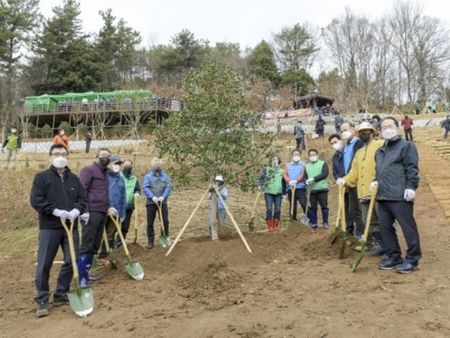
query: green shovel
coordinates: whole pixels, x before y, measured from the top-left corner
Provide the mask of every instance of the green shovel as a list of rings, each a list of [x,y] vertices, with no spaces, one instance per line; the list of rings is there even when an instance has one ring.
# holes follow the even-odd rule
[[[90,287],[86,288],[81,288],[79,279],[79,275],[77,262],[77,258],[75,252],[73,237],[73,230],[74,222],[72,221],[69,228],[67,227],[65,219],[60,219],[62,225],[66,232],[68,239],[72,264],[75,289],[74,291],[67,292],[68,297],[70,306],[77,315],[81,317],[85,317],[92,313],[94,306],[94,299],[92,291]]]
[[[142,267],[139,262],[137,262],[133,261],[128,250],[127,245],[123,236],[119,222],[114,216],[110,215],[109,216],[115,225],[121,241],[126,255],[128,263],[125,266],[125,268],[128,273],[133,279],[138,280],[142,280],[144,276],[144,272]]]

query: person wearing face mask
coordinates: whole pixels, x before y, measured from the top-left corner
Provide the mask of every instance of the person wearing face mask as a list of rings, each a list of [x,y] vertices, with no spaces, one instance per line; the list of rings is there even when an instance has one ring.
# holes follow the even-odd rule
[[[310,162],[306,166],[305,173],[306,171],[306,185],[311,186],[310,197],[310,206],[308,216],[311,222],[311,228],[316,231],[317,227],[317,217],[318,205],[320,205],[322,214],[323,228],[325,230],[329,229],[328,221],[329,217],[328,200],[328,183],[327,178],[329,174],[328,164],[318,158],[318,151],[315,149],[310,149],[308,152]]]
[[[69,151],[70,147],[69,138],[68,138],[63,129],[61,129],[57,135],[56,134],[53,140],[53,144],[63,144]]]
[[[266,211],[266,223],[270,232],[278,230],[278,227],[281,214],[281,203],[286,194],[286,182],[283,177],[285,171],[280,167],[281,159],[276,155],[272,160],[271,164],[263,169],[262,173],[258,181],[258,189],[264,192]]]
[[[215,210],[213,206],[211,201],[209,210],[208,225],[208,229],[209,233],[213,240],[217,240],[217,229],[213,229],[214,223],[216,216],[213,211]],[[224,181],[223,176],[217,175],[215,178],[215,184],[218,189],[221,196],[225,203],[226,203],[229,196],[229,193],[227,189],[224,185]],[[220,225],[223,229],[225,225],[226,211],[225,207],[221,200],[217,197],[217,207],[219,214]],[[215,192],[208,192],[208,200],[211,200],[213,196],[211,195]]]
[[[395,269],[401,273],[409,273],[419,268],[419,261],[422,256],[419,234],[416,222],[413,215],[413,206],[416,193],[420,181],[418,163],[418,154],[416,146],[411,142],[404,141],[399,134],[399,122],[393,117],[386,117],[381,120],[382,136],[386,141],[383,147],[379,148],[375,153],[376,169],[376,176],[370,187],[378,186],[377,197],[379,218],[384,249],[388,258],[379,264],[379,268],[384,270]],[[403,260],[395,228],[391,225],[396,219],[401,227],[407,246],[406,256]]]
[[[120,174],[122,161],[119,156],[112,156],[107,170],[109,181],[109,197],[110,207],[114,208],[117,212],[117,216],[119,220],[121,224],[126,216],[126,193],[125,182],[123,178]],[[117,230],[115,223],[109,216],[105,226],[107,236],[109,243],[108,242],[110,248],[114,249],[114,236]],[[105,242],[102,245],[102,249],[98,258],[104,262],[108,262]]]
[[[288,192],[288,198],[290,205],[292,200],[292,194],[294,194],[293,216],[292,214],[293,220],[297,220],[297,202],[299,202],[304,213],[306,209],[306,186],[304,180],[305,163],[301,161],[301,157],[300,151],[294,149],[292,152],[292,161],[285,166],[284,170],[283,177],[286,183],[289,187]],[[291,211],[291,204],[289,209]]]
[[[335,179],[342,178],[350,171],[352,162],[356,153],[364,144],[359,138],[355,136],[355,126],[350,122],[347,121],[341,124],[341,137],[344,142],[343,147],[337,152],[333,158],[333,174]],[[362,239],[362,233],[360,229],[364,229],[364,222],[362,218],[357,191],[356,187],[347,187],[345,191],[346,224],[347,226],[346,231],[357,239]],[[335,167],[339,170],[334,170]]]
[[[140,185],[138,180],[136,176],[133,172],[133,162],[130,160],[125,160],[123,163],[123,167],[121,175],[125,183],[126,195],[126,216],[121,226],[121,230],[124,238],[126,238],[129,229],[130,223],[135,206],[135,198],[139,197],[141,193]],[[119,246],[121,244],[119,241]]]
[[[143,189],[144,193],[147,198],[146,202],[147,214],[147,231],[148,241],[147,248],[151,250],[154,246],[154,224],[155,218],[158,213],[158,208],[157,204],[159,204],[162,209],[162,214],[164,230],[165,234],[168,238],[168,245],[171,246],[171,240],[169,236],[169,228],[168,209],[167,200],[171,193],[170,177],[163,171],[162,165],[163,164],[161,159],[154,157],[151,162],[151,171],[144,176]]]
[[[302,121],[299,120],[295,126],[294,129],[294,135],[296,142],[296,148],[297,150],[301,150],[305,149],[304,137],[305,133],[303,128],[302,125]]]
[[[8,169],[10,161],[12,161],[13,162],[12,169],[16,169],[15,168],[17,164],[17,152],[20,150],[22,142],[21,136],[19,134],[17,129],[14,125],[11,129],[11,133],[6,136],[4,142],[3,142],[1,151],[4,152],[6,147],[6,160],[4,168]]]
[[[369,206],[371,193],[370,186],[375,177],[375,152],[383,145],[384,141],[380,140],[375,140],[374,136],[379,134],[369,122],[362,122],[356,130],[356,134],[365,145],[356,152],[350,170],[347,175],[337,180],[337,185],[341,184],[350,187],[356,187],[363,222],[366,222]],[[364,224],[364,226],[370,226],[369,231],[370,236],[367,243],[367,249],[372,250],[380,243],[380,248],[370,253],[372,255],[381,255],[385,252],[382,247],[382,239],[380,234],[380,230],[378,216],[378,204],[375,202],[370,225]],[[364,234],[364,227],[360,231]],[[357,251],[361,247],[356,247]]]
[[[51,268],[58,251],[61,247],[64,262],[60,270],[53,296],[53,306],[57,306],[69,304],[67,293],[70,289],[73,271],[68,238],[60,219],[65,219],[69,227],[71,222],[75,221],[72,235],[74,240],[76,256],[78,253],[79,240],[77,218],[80,213],[84,213],[87,205],[85,190],[77,176],[73,174],[67,165],[68,151],[62,144],[51,145],[49,152],[51,167],[35,175],[30,195],[31,206],[39,213],[39,240],[37,256],[37,265],[35,279],[35,284],[37,291],[37,295],[34,299],[38,305],[36,315],[40,317],[49,315],[49,280]]]
[[[89,281],[95,281],[101,278],[98,276],[93,276],[89,274],[93,260],[99,249],[102,241],[104,227],[108,218],[108,213],[116,214],[117,210],[110,206],[109,189],[109,177],[107,173],[107,168],[110,162],[111,156],[110,150],[106,148],[100,148],[98,152],[94,163],[85,167],[80,171],[79,178],[86,192],[87,200],[87,207],[86,212],[81,215],[82,225],[82,239],[80,247],[80,254],[78,260],[78,265],[81,287],[89,287]]]

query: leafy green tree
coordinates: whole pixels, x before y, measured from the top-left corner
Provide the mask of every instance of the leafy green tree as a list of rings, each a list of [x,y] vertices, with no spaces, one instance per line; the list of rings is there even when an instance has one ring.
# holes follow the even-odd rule
[[[255,187],[257,176],[270,153],[274,134],[260,132],[260,121],[252,114],[246,112],[243,84],[241,78],[226,65],[221,63],[208,62],[189,74],[185,83],[185,99],[190,109],[171,115],[164,127],[157,128],[155,146],[160,155],[166,155],[177,164],[168,169],[174,181],[182,185],[193,184],[209,181],[217,174],[223,174],[228,184],[239,187],[244,191]]]
[[[314,79],[304,70],[302,69],[298,71],[290,70],[285,71],[282,75],[282,84],[290,88],[292,93],[294,97],[308,94],[310,88],[314,88],[315,84]]]
[[[210,48],[208,52],[207,59],[208,61],[212,61],[220,63],[224,63],[230,66],[232,70],[240,74],[244,74],[245,68],[245,62],[241,56],[242,52],[239,43],[217,42],[215,46]]]
[[[251,52],[248,56],[247,60],[250,76],[253,83],[259,78],[266,79],[270,81],[275,88],[280,84],[280,76],[276,65],[274,52],[270,46],[266,41],[262,40]]]

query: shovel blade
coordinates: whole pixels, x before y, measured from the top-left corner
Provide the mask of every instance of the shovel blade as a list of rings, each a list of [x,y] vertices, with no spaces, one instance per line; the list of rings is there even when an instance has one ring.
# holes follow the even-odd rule
[[[166,235],[164,235],[160,236],[160,239],[159,239],[161,246],[166,247],[170,244],[169,243],[168,239]]]
[[[254,224],[252,220],[251,222],[248,223],[249,232],[254,232],[255,230]]]
[[[74,312],[79,316],[84,318],[88,316],[93,311],[94,307],[94,299],[92,291],[90,287],[88,288],[78,288],[75,290],[67,293],[68,299],[69,299],[69,303]]]
[[[130,262],[125,265],[125,268],[128,273],[133,279],[138,280],[142,280],[144,276],[144,272],[142,267],[139,262]]]
[[[310,221],[310,220],[307,216],[303,216],[300,221],[303,225],[308,226]]]
[[[339,258],[342,259],[344,255],[346,247],[346,243],[347,239],[346,232],[343,232],[342,242],[342,246],[341,246]]]
[[[363,257],[366,250],[366,243],[365,241],[361,241],[361,251],[355,260],[352,270],[352,272],[354,272],[361,261]]]

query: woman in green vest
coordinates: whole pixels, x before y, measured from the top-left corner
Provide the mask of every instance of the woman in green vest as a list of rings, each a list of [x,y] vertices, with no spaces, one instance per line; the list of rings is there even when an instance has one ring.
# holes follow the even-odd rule
[[[125,160],[123,163],[123,168],[120,176],[124,179],[126,192],[126,216],[121,226],[121,231],[125,239],[129,230],[130,223],[135,206],[135,198],[138,198],[140,196],[141,192],[140,186],[137,177],[132,173],[133,167],[133,162],[130,160]]]
[[[310,149],[308,152],[310,162],[306,166],[306,184],[310,190],[310,206],[308,216],[311,222],[311,227],[313,230],[317,229],[317,219],[318,203],[322,211],[323,229],[329,229],[328,221],[329,217],[329,210],[327,205],[328,199],[328,184],[327,179],[329,172],[327,163],[318,159],[318,151],[315,149]]]
[[[258,189],[264,192],[266,208],[266,222],[270,232],[277,231],[280,218],[281,210],[281,205],[283,197],[286,195],[286,183],[283,178],[284,171],[280,167],[281,161],[279,157],[275,156],[272,160],[271,165],[264,168],[258,182]]]

